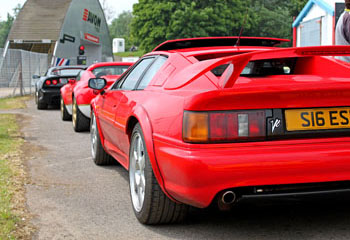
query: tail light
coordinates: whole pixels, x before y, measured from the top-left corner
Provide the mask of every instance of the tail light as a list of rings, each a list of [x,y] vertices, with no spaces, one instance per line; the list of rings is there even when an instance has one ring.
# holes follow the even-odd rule
[[[45,85],[47,86],[58,85],[60,83],[60,79],[49,79],[45,81]]]
[[[223,142],[228,142],[249,141],[265,139],[266,133],[266,118],[264,110],[255,110],[253,111],[236,111],[214,112],[198,112],[184,111],[183,129],[183,139],[185,142],[200,143]]]

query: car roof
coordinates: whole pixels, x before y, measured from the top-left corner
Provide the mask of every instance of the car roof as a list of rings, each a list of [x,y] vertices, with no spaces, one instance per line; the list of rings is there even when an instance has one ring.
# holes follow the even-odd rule
[[[291,40],[285,39],[274,38],[260,37],[239,37],[233,36],[235,37],[209,37],[193,38],[170,40],[166,41],[157,46],[153,51],[167,51],[184,49],[195,48],[218,47],[230,46],[233,47],[238,45],[241,46],[247,46],[270,47],[274,47],[280,44],[285,42],[289,42]]]

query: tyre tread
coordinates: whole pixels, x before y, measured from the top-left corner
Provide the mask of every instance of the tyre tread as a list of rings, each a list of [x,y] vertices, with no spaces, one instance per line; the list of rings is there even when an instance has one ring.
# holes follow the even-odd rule
[[[100,166],[109,165],[110,165],[116,162],[113,157],[110,156],[104,149],[102,145],[101,140],[99,135],[98,126],[96,126],[97,136],[97,142],[96,157],[93,159],[95,164]]]
[[[62,96],[61,99],[61,105],[63,102],[63,113],[61,109],[60,108],[61,113],[61,117],[63,121],[67,121],[72,120],[72,115],[69,114],[67,110],[66,105],[65,106],[63,99],[62,101]]]

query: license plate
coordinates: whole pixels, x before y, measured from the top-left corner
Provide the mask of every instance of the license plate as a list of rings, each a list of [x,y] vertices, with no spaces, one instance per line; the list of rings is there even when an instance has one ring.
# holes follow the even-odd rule
[[[287,131],[319,130],[334,129],[350,128],[350,107],[342,107],[340,108],[330,108],[308,109],[294,109],[285,111],[286,125]]]

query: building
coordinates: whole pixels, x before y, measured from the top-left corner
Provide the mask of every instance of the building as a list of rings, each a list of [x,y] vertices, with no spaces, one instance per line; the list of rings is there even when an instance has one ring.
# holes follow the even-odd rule
[[[123,38],[114,38],[113,41],[113,53],[116,53],[125,52],[125,39]]]
[[[71,65],[80,64],[89,65],[95,62],[106,61],[113,61],[112,45],[106,20],[101,6],[99,0],[27,0],[12,26],[5,49],[4,55],[6,55],[7,49],[21,49],[36,52],[50,54],[52,65]]]
[[[336,23],[339,17],[344,10],[345,6],[344,0],[309,0],[303,9],[297,17],[293,23],[293,45],[298,47],[303,46],[311,46],[334,45],[335,43],[335,29]]]

